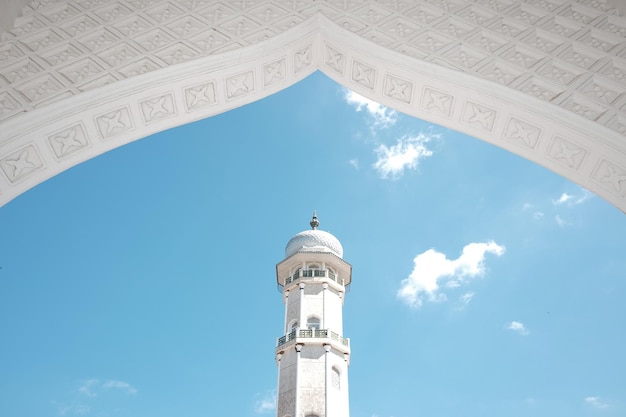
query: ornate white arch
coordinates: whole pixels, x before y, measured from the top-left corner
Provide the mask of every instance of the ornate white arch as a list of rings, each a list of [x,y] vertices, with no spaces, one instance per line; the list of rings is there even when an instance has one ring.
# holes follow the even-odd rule
[[[75,0],[58,2],[36,0],[30,4],[0,46],[0,205],[54,175],[109,150],[157,132],[224,112],[275,93],[319,70],[350,89],[400,111],[480,138],[546,167],[596,193],[626,212],[626,21],[603,1],[530,0],[522,4],[511,0],[444,0],[420,1],[393,0],[261,1],[167,0]]]

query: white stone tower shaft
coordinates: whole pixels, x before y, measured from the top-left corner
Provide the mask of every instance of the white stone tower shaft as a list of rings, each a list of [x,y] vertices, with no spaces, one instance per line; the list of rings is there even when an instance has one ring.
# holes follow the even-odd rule
[[[278,370],[277,417],[349,417],[348,370],[350,355],[349,339],[343,337],[342,309],[346,287],[351,283],[351,266],[342,259],[343,251],[340,242],[331,234],[317,229],[319,223],[315,214],[311,223],[312,229],[295,235],[287,245],[285,259],[277,265],[277,281],[282,290],[285,307],[284,335],[277,340],[276,355]]]

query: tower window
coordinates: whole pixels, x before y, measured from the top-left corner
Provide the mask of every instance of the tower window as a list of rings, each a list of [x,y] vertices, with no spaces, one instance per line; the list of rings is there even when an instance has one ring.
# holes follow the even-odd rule
[[[298,326],[298,322],[297,320],[293,320],[288,326],[288,333],[290,333],[296,330]]]
[[[320,320],[318,317],[312,316],[308,318],[307,323],[307,328],[310,329],[320,330],[321,325],[320,324]]]
[[[336,278],[337,274],[335,270],[331,268],[328,268],[328,277],[334,280],[336,280]]]
[[[331,371],[331,387],[338,389],[340,389],[340,374],[338,369],[334,367],[333,367]]]

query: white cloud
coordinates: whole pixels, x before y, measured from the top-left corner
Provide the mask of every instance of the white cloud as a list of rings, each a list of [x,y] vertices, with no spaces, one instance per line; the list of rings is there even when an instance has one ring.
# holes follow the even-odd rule
[[[566,192],[561,193],[559,197],[550,200],[552,207],[548,209],[546,202],[537,205],[527,202],[523,204],[522,211],[532,213],[532,218],[535,220],[540,220],[546,217],[546,213],[553,217],[558,226],[562,228],[568,227],[574,224],[570,221],[566,220],[567,216],[567,208],[572,208],[581,204],[582,204],[594,195],[585,189],[581,188],[580,187],[579,192],[575,192],[571,194]]]
[[[595,396],[589,396],[584,399],[585,403],[586,403],[596,408],[601,409],[605,409],[609,407],[609,406],[606,402],[602,401],[599,397]]]
[[[530,333],[522,322],[517,321],[513,321],[508,324],[507,329],[516,332],[521,335],[525,336],[529,334]]]
[[[474,292],[467,292],[459,297],[455,307],[454,309],[457,311],[461,311],[465,309],[469,304],[473,298],[474,296]]]
[[[90,379],[83,382],[83,384],[79,387],[78,392],[88,397],[96,397],[99,391],[103,389],[109,390],[110,389],[115,389],[122,390],[129,394],[133,395],[137,394],[138,390],[128,383],[123,381],[113,380],[109,380],[102,382],[97,379]]]
[[[558,205],[563,204],[573,198],[573,196],[566,193],[563,193],[560,197],[560,198],[555,200],[553,199],[552,201],[554,205]]]
[[[587,190],[581,188],[581,193],[578,195],[572,195],[564,192],[558,199],[553,199],[552,202],[555,205],[562,205],[566,203],[569,206],[575,206],[581,204],[591,197],[593,195]]]
[[[373,101],[347,89],[346,88],[344,97],[347,103],[355,107],[356,111],[361,111],[365,109],[370,117],[372,118],[372,122],[370,126],[373,129],[380,129],[393,126],[397,120],[397,113],[387,107]]]
[[[108,380],[102,384],[102,387],[106,389],[119,389],[124,391],[129,394],[133,395],[137,394],[138,390],[126,382],[114,380]]]
[[[474,292],[469,292],[464,294],[459,298],[459,302],[463,305],[466,306],[470,303],[474,296]]]
[[[558,214],[555,216],[555,220],[558,225],[558,226],[563,228],[572,225],[565,220],[559,215]]]
[[[276,410],[276,390],[266,392],[265,394],[260,394],[260,393],[256,395],[256,399],[254,407],[255,413],[260,414],[264,414],[272,412]]]
[[[453,260],[447,259],[446,255],[431,249],[418,255],[414,259],[414,268],[408,278],[402,280],[400,289],[397,294],[400,299],[412,307],[419,308],[425,299],[432,302],[444,301],[448,298],[440,290],[442,284],[449,288],[463,285],[468,279],[484,275],[485,269],[484,261],[486,252],[500,256],[505,252],[505,248],[492,241],[485,243],[470,243],[463,248],[462,253],[458,258]],[[468,303],[472,297],[466,295]]]
[[[359,164],[358,159],[352,159],[347,162],[357,170],[359,170]]]
[[[82,385],[79,387],[78,391],[82,394],[89,397],[95,397],[97,394],[93,391],[97,388],[99,381],[96,379],[90,379],[85,381],[84,381]]]
[[[77,404],[79,405],[60,406],[57,410],[57,414],[61,416],[74,415],[86,415],[90,413],[92,409],[86,405]]]
[[[376,149],[377,160],[372,166],[378,171],[379,176],[384,179],[397,179],[404,173],[405,169],[416,169],[420,160],[432,155],[432,151],[426,148],[426,144],[432,138],[422,133],[416,136],[406,136],[399,139],[396,144],[390,147],[382,144]]]
[[[539,220],[544,217],[544,213],[538,210],[534,210],[532,214],[533,219],[538,220]],[[530,203],[527,202],[523,204],[522,209],[525,212],[527,212],[534,208],[534,205]]]

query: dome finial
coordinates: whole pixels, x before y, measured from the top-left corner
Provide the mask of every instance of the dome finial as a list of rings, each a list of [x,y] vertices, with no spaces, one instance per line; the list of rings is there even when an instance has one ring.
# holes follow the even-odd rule
[[[316,214],[316,210],[314,210],[313,217],[310,223],[310,227],[311,226],[313,230],[316,230],[318,227],[320,223],[318,219]]]

